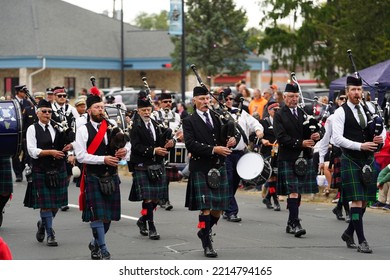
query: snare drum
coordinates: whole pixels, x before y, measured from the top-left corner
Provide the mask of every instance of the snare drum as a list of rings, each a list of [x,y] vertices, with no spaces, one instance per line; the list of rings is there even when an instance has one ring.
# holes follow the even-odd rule
[[[8,156],[13,157],[19,155],[21,151],[22,141],[22,116],[21,112],[20,105],[16,100],[11,100],[7,101],[0,101],[0,156]]]
[[[250,152],[243,155],[239,160],[237,164],[237,172],[243,181],[249,184],[258,186],[263,184],[271,177],[272,171],[271,166],[268,161],[265,161],[261,155],[253,152]]]
[[[175,166],[179,168],[184,168],[187,163],[188,152],[186,148],[184,143],[180,142],[177,142],[174,148],[169,152],[167,160],[168,161],[168,165]]]

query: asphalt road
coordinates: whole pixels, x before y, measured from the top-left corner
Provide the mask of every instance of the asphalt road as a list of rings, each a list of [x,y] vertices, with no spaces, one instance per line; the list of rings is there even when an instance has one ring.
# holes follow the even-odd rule
[[[303,227],[307,229],[307,234],[300,238],[284,233],[288,214],[285,202],[281,202],[282,211],[276,212],[265,208],[261,201],[260,192],[239,191],[237,194],[242,222],[234,223],[221,219],[215,228],[214,247],[219,255],[218,260],[390,260],[390,242],[388,235],[390,220],[390,213],[380,210],[368,209],[364,217],[365,235],[374,252],[373,254],[363,254],[347,247],[340,237],[347,225],[344,221],[338,221],[331,211],[335,204],[323,203],[303,202],[300,208],[300,215]],[[198,211],[189,211],[184,206],[186,183],[170,183],[170,198],[174,207],[171,212],[160,208],[155,212],[155,222],[162,239],[156,241],[140,235],[136,223],[139,216],[141,203],[127,201],[131,184],[131,176],[121,176],[122,210],[122,219],[118,222],[113,222],[111,228],[106,237],[106,241],[113,260],[205,260],[200,241],[197,236]],[[69,204],[71,208],[66,212],[59,212],[54,221],[54,227],[59,247],[48,247],[45,242],[39,244],[35,238],[37,220],[39,219],[39,211],[23,207],[23,200],[26,187],[26,181],[14,185],[13,199],[5,208],[3,225],[0,229],[0,234],[10,247],[15,260],[90,260],[90,253],[87,246],[91,238],[91,231],[88,224],[81,221],[81,213],[77,207],[79,190],[72,182],[69,188]]]

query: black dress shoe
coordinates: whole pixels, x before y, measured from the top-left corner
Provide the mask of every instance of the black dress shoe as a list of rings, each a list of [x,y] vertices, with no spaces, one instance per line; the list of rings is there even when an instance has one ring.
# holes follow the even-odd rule
[[[286,233],[293,234],[294,234],[295,229],[294,228],[292,225],[293,224],[288,223],[286,227]]]
[[[61,211],[65,212],[66,211],[70,209],[68,205],[63,206],[61,207]]]
[[[332,211],[336,216],[337,220],[343,220],[345,219],[342,214],[341,209],[340,209],[336,206]]]
[[[140,230],[140,234],[144,236],[148,236],[149,233],[148,232],[147,228],[146,223],[145,221],[141,221],[141,219],[138,219],[137,223],[137,227],[138,226]]]
[[[269,199],[265,198],[264,198],[262,202],[266,205],[267,209],[273,209],[272,203],[271,203]]]
[[[369,246],[366,240],[363,241],[363,242],[358,245],[357,250],[358,252],[365,253],[371,253],[373,252],[371,248]]]
[[[159,240],[160,238],[160,236],[156,230],[154,228],[153,230],[149,229],[149,239],[154,240]]]
[[[170,201],[167,201],[165,205],[165,210],[168,211],[169,211],[173,209],[173,205],[170,204]]]
[[[88,246],[88,247],[91,252],[91,259],[94,260],[100,260],[101,258],[101,254],[99,246],[95,243],[91,241]]]
[[[45,238],[45,227],[43,225],[41,220],[40,219],[37,223],[37,225],[38,229],[36,234],[36,238],[38,242],[43,242],[43,241]]]
[[[242,219],[238,216],[235,214],[228,216],[227,221],[234,222],[240,222]]]
[[[295,237],[299,237],[306,234],[306,230],[301,226],[300,221],[296,221],[293,225],[294,231],[294,233],[293,231]]]
[[[214,258],[218,256],[217,252],[211,247],[213,246],[208,246],[204,248],[204,255],[209,258]]]
[[[160,235],[158,233],[156,229],[153,221],[147,221],[148,229],[149,239],[154,240],[158,240],[160,239]]]
[[[345,232],[344,232],[341,237],[343,241],[345,241],[348,248],[351,248],[356,249],[357,247],[354,241],[353,236],[351,236]]]
[[[52,236],[48,236],[47,241],[47,246],[53,247],[58,246],[58,244],[56,240],[54,235],[50,235]]]

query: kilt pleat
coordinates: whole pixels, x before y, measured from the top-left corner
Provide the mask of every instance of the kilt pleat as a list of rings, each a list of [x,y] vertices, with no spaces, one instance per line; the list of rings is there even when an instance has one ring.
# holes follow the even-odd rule
[[[145,199],[149,200],[159,200],[168,199],[168,191],[166,175],[165,168],[161,179],[155,182],[150,181],[146,170],[135,170],[133,173],[133,181],[131,189],[129,196],[129,201],[141,201]]]
[[[343,154],[341,157],[341,175],[343,199],[345,199],[348,201],[376,201],[376,180],[378,173],[374,166],[374,162],[373,158],[366,161],[360,160],[352,159]],[[361,180],[360,173],[361,175],[361,166],[364,166],[365,164],[369,165],[373,172],[373,178],[372,182],[368,186],[364,186]]]
[[[33,209],[46,208],[59,208],[68,204],[68,184],[66,167],[65,162],[59,167],[59,181],[60,185],[58,187],[52,188],[47,187],[45,181],[45,172],[38,168],[33,167],[32,172],[32,177],[31,192],[27,195],[31,195],[31,203],[29,203],[25,206]]]
[[[341,162],[340,157],[336,157],[335,159],[334,157],[333,169],[331,187],[333,189],[341,189]]]
[[[202,210],[206,209],[219,210],[224,210],[228,208],[230,199],[229,192],[229,186],[227,176],[226,168],[227,167],[223,166],[218,169],[221,175],[220,182],[220,186],[216,189],[209,188],[207,184],[207,174],[203,172],[191,172],[188,180],[186,192],[186,197],[185,206],[190,210]]]
[[[314,193],[318,193],[319,190],[316,179],[317,173],[313,166],[313,159],[307,159],[308,164],[308,168],[307,172],[305,176],[297,176],[294,171],[295,161],[278,161],[278,178],[277,182],[278,194],[283,195],[287,195],[291,193],[308,194]]]
[[[13,191],[12,172],[11,165],[11,161],[9,157],[0,157],[0,194],[5,193],[12,193]]]
[[[100,191],[99,182],[99,177],[87,174],[85,181],[85,192],[86,204],[85,208],[82,213],[82,222],[88,222],[97,220],[110,221],[120,221],[121,210],[120,187],[120,179],[118,175],[114,176],[115,183],[116,187],[115,191],[110,195],[105,195]]]

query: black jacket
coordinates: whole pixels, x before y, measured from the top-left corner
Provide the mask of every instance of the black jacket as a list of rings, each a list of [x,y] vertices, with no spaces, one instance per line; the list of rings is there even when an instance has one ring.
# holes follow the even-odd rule
[[[202,171],[207,172],[212,168],[217,166],[217,164],[223,164],[225,161],[225,157],[212,153],[214,146],[226,146],[227,140],[227,135],[223,132],[222,125],[220,121],[213,112],[209,112],[214,126],[211,131],[206,124],[196,111],[193,114],[183,120],[183,129],[186,148],[191,155],[189,167],[190,171]],[[235,136],[237,144],[239,142],[240,138],[239,132]]]

